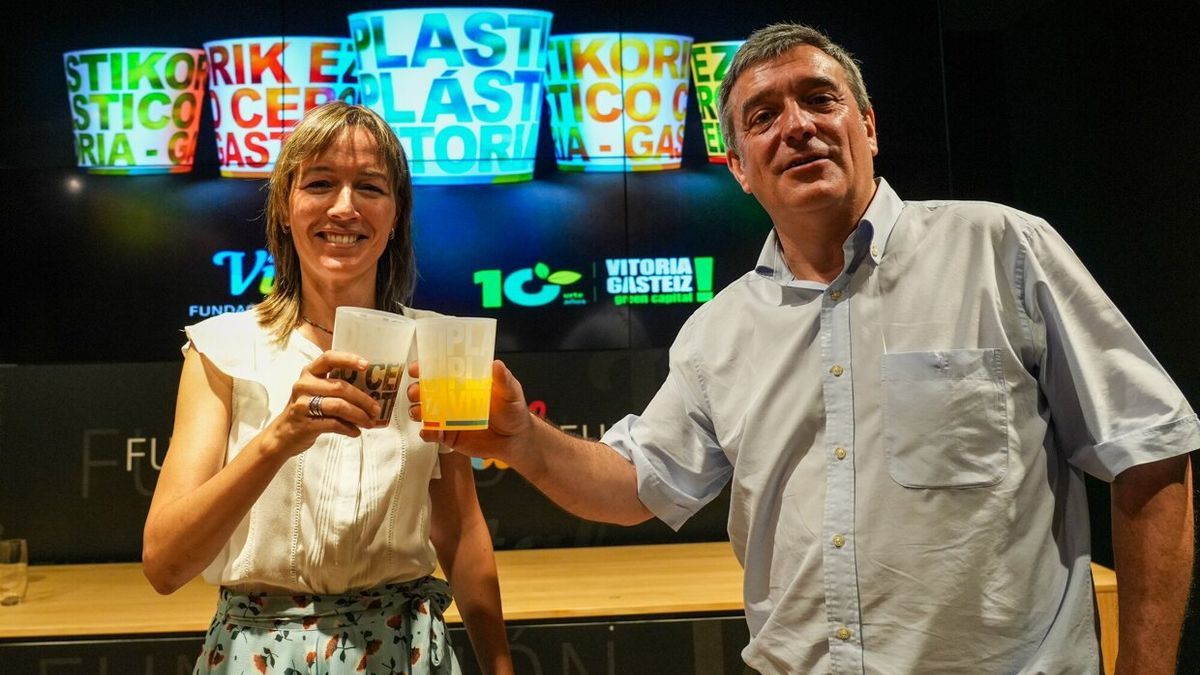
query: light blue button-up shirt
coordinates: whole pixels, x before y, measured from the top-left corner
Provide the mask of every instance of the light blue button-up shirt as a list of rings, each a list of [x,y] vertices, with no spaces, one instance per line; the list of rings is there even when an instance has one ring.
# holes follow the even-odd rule
[[[1083,471],[1107,480],[1131,466],[1200,448],[1200,424],[1183,396],[1068,247],[1044,221],[1000,205],[978,202],[904,202],[880,179],[876,196],[845,245],[845,269],[830,285],[794,279],[771,233],[755,268],[695,312],[672,345],[668,379],[641,416],[626,416],[602,440],[636,464],[641,500],[662,520],[676,528],[732,481],[728,536],[745,570],[744,596],[751,641],[742,654],[748,664],[765,673],[1099,673]]]

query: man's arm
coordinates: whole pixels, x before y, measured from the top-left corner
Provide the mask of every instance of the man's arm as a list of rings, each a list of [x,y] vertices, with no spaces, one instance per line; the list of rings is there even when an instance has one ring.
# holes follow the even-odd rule
[[[502,362],[493,362],[493,380],[488,429],[480,431],[421,432],[426,440],[440,442],[463,454],[500,460],[518,472],[561,507],[581,518],[624,525],[638,524],[654,516],[639,499],[636,470],[630,461],[603,444],[571,436],[533,415],[528,409],[521,385]],[[410,417],[421,420],[418,382],[409,386]],[[410,367],[410,375],[419,377],[418,364],[414,362]]]
[[[1116,670],[1118,674],[1174,674],[1181,630],[1187,601],[1194,555],[1192,485],[1189,456],[1184,455],[1129,468],[1118,475],[1111,485],[1113,543],[1118,584],[1119,645]]]
[[[639,499],[637,474],[633,464],[604,444],[572,436],[526,411],[532,425],[527,439],[501,460],[510,465],[559,506],[581,518],[624,525],[636,525],[654,516]]]

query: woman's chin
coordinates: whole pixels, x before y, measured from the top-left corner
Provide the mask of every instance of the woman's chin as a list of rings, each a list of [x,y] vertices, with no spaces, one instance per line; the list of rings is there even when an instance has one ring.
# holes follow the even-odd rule
[[[339,258],[335,259],[322,258],[319,265],[307,271],[313,282],[337,285],[344,285],[356,282],[373,283],[369,273],[374,270],[374,265],[365,265],[356,260],[352,261]]]

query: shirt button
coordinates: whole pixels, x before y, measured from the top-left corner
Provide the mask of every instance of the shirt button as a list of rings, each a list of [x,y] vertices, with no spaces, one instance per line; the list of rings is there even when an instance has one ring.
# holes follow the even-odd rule
[[[873,246],[870,248],[870,252],[873,257],[878,257],[880,256],[880,252],[878,248],[879,247]]]
[[[843,367],[835,364],[830,368],[830,372],[836,377],[840,377],[844,372]]]
[[[847,455],[846,449],[842,447],[837,447],[834,452],[835,457],[839,460],[843,460]]]
[[[843,293],[839,290],[834,290],[829,293],[831,300],[836,301],[841,300]]]
[[[852,634],[848,628],[844,627],[839,627],[835,634],[838,639],[845,641],[850,639]]]
[[[837,548],[842,548],[845,544],[845,537],[841,534],[833,536],[832,541],[833,545]]]

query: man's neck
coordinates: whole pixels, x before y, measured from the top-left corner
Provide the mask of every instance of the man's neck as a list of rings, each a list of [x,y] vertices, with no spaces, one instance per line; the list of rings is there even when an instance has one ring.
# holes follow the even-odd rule
[[[785,262],[796,279],[831,283],[844,269],[844,243],[857,225],[859,219],[843,217],[822,222],[806,219],[801,223],[789,223],[782,227],[778,223],[775,228]]]
[[[827,284],[831,282],[842,272],[845,263],[842,245],[848,234],[826,240],[815,241],[810,237],[793,238],[777,230],[777,234],[785,262],[796,280],[817,281]]]
[[[876,185],[872,184],[865,200],[837,210],[803,214],[785,221],[775,220],[775,230],[786,263],[796,280],[816,281],[829,284],[843,271],[845,264],[844,243],[857,226],[873,199]]]

